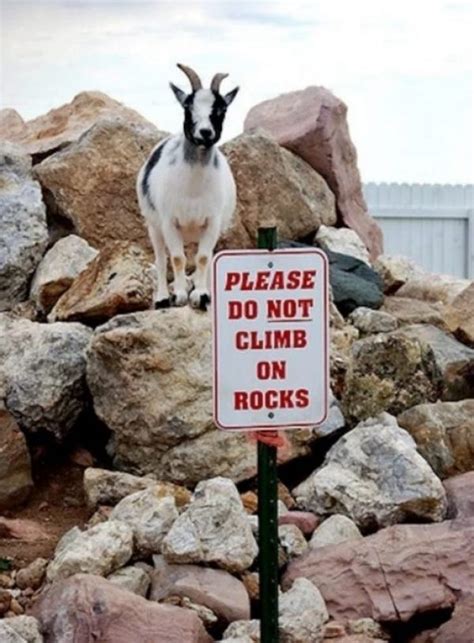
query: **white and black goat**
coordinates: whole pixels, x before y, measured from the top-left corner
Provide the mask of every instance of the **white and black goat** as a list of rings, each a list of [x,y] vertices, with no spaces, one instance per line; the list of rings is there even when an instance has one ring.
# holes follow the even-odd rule
[[[189,295],[190,304],[194,307],[205,309],[210,300],[209,283],[209,266],[214,248],[220,235],[230,223],[236,204],[236,187],[230,168],[224,155],[215,146],[220,137],[227,108],[236,96],[239,87],[224,95],[220,95],[220,84],[227,75],[219,73],[214,76],[209,89],[203,88],[199,76],[189,67],[177,64],[190,80],[192,91],[187,94],[170,82],[170,87],[184,110],[184,133],[167,138],[157,145],[140,171],[137,180],[138,199],[141,211],[146,220],[155,255],[157,278],[155,308],[169,307],[171,303],[180,306],[187,304],[189,290],[186,274],[185,242],[197,242],[196,267],[191,279],[193,288]],[[173,293],[171,297],[168,287],[166,248],[169,253],[174,274]]]

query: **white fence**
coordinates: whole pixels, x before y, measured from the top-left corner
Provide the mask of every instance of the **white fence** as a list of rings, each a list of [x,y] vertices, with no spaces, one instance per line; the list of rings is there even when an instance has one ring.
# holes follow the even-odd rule
[[[384,232],[384,253],[389,254],[400,254],[411,258],[427,270],[437,273],[443,273],[474,279],[474,185],[448,185],[367,183],[363,188],[369,211],[378,222]]]

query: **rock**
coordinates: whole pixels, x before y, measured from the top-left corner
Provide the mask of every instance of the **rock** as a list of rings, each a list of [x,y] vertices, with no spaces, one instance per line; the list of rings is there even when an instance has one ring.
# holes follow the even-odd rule
[[[19,136],[24,133],[26,126],[24,121],[20,115],[16,110],[9,108],[0,109],[0,140],[15,140],[15,137]]]
[[[38,589],[42,585],[48,564],[48,560],[44,558],[37,558],[27,566],[17,571],[16,578],[16,585],[21,589],[25,589],[30,588],[34,590]]]
[[[448,521],[432,525],[397,525],[383,529],[376,534],[330,547],[315,549],[310,548],[306,554],[291,562],[283,578],[283,587],[289,587],[295,578],[304,577],[312,581],[320,590],[331,617],[343,621],[369,617],[379,622],[408,622],[414,615],[452,608],[458,598],[472,594],[474,589],[474,520],[462,522]]]
[[[413,438],[397,424],[396,419],[384,412],[379,416],[361,423],[342,437],[328,452],[322,466],[294,490],[298,505],[317,514],[329,514],[340,513],[350,517],[361,529],[373,529],[409,519],[439,521],[444,518],[447,506],[446,496],[441,483],[425,460],[418,454]]]
[[[343,413],[338,402],[331,389],[329,390],[329,409],[327,418],[323,423],[315,427],[312,431],[313,436],[318,439],[320,438],[329,436],[334,434],[345,427],[346,423]]]
[[[384,298],[384,303],[381,310],[396,318],[399,326],[421,323],[431,324],[440,328],[443,330],[447,330],[443,317],[443,305],[438,302],[427,302],[406,297],[391,296]]]
[[[241,579],[249,596],[252,601],[258,601],[260,592],[260,583],[259,574],[256,572],[245,572],[241,575]]]
[[[362,538],[362,534],[355,523],[351,519],[344,515],[339,514],[335,514],[326,519],[314,532],[309,544],[310,548],[315,548],[338,544],[350,540]]]
[[[426,344],[413,335],[406,335],[404,330],[375,335],[353,342],[352,357],[346,377],[343,395],[343,407],[346,418],[355,421],[372,417],[384,411],[397,415],[403,411],[417,404],[436,400],[439,394],[440,380],[433,353]]]
[[[216,615],[209,609],[201,605],[194,603],[187,597],[182,597],[179,601],[179,606],[184,607],[193,611],[196,613],[206,628],[212,627],[216,624],[218,620]],[[176,601],[176,598],[172,599]]]
[[[69,221],[75,233],[84,238],[93,246],[100,249],[106,246],[113,240],[121,240],[138,243],[146,249],[150,248],[148,237],[144,222],[139,212],[135,187],[137,173],[153,147],[166,136],[149,123],[128,121],[118,116],[109,116],[100,119],[78,140],[65,149],[42,161],[34,170],[43,188],[51,213]],[[77,186],[87,186],[87,190],[80,190]]]
[[[472,283],[467,279],[462,279],[449,275],[443,275],[428,273],[421,273],[414,276],[407,281],[397,292],[397,296],[412,298],[430,302],[441,302],[447,304],[451,302],[465,289]]]
[[[38,522],[26,519],[13,519],[2,517],[0,517],[0,538],[11,539],[27,542],[34,542],[51,540],[51,536],[49,532],[44,529]]]
[[[295,524],[284,524],[278,526],[278,535],[280,544],[284,551],[288,560],[290,560],[304,553],[308,546],[308,544],[301,530]]]
[[[357,152],[351,140],[347,123],[347,106],[324,87],[311,86],[302,91],[288,93],[259,104],[252,108],[245,119],[244,127],[245,131],[251,131],[257,127],[261,127],[270,133],[279,143],[299,156],[325,178],[336,197],[337,210],[342,222],[357,233],[364,243],[373,259],[382,252],[382,233],[378,225],[368,214],[362,191],[362,187],[357,166]]]
[[[473,313],[474,307],[474,281],[451,301],[452,302],[446,307],[445,316],[446,323],[450,331],[463,343],[474,348],[474,317]]]
[[[16,319],[4,314],[0,316],[0,360],[0,377],[5,379],[5,404],[23,430],[31,433],[46,432],[59,441],[66,437],[84,407],[86,398],[85,379],[86,356],[85,351],[91,336],[91,331],[80,324],[57,323],[48,325],[21,319]]]
[[[85,91],[75,96],[73,101],[25,123],[18,114],[12,114],[13,110],[8,110],[9,114],[3,114],[6,110],[2,110],[3,117],[0,122],[0,138],[5,138],[22,145],[29,154],[37,161],[78,140],[98,119],[111,115],[119,115],[128,120],[140,123],[147,121],[136,112],[98,91]],[[15,125],[14,129],[4,127],[11,124]]]
[[[30,456],[24,435],[20,430],[13,417],[4,407],[0,398],[0,511],[11,508],[25,501],[28,497],[33,487]]]
[[[371,640],[375,639],[384,640],[390,640],[390,636],[386,633],[379,623],[370,618],[363,618],[355,620],[349,622],[349,630],[352,634],[365,636]]]
[[[48,240],[48,232],[46,220],[46,210],[42,198],[40,185],[31,177],[31,161],[19,147],[0,141],[0,311],[8,310],[27,298],[29,282],[46,248]]]
[[[474,518],[474,470],[469,472],[449,478],[443,482],[444,487],[447,495],[449,508],[449,515],[458,519],[467,518]]]
[[[317,527],[319,520],[313,513],[300,511],[291,511],[278,517],[278,525],[296,525],[303,534],[307,535],[311,535]]]
[[[291,588],[286,592],[280,594],[279,603],[279,623],[280,639],[282,643],[305,643],[322,641],[324,624],[329,617],[324,600],[316,586],[305,578],[297,578]]]
[[[294,240],[313,235],[321,224],[332,225],[336,220],[334,197],[324,180],[305,161],[279,146],[277,142],[260,133],[250,135],[243,134],[223,145],[222,149],[228,160],[236,182],[238,199],[237,208],[232,226],[221,240],[219,246],[227,248],[243,248],[256,247],[258,226],[271,219],[278,228],[279,236]]]
[[[6,621],[7,619],[0,621],[0,640],[4,643],[24,643],[24,639],[11,628]]]
[[[156,570],[152,574],[152,588],[150,600],[162,601],[171,596],[186,597],[196,604],[208,607],[221,620],[227,622],[250,618],[250,603],[247,591],[243,583],[226,571],[192,565],[183,564],[175,565],[166,563],[162,556],[154,556]]]
[[[356,232],[349,228],[335,228],[322,225],[318,230],[316,237],[319,247],[324,249],[354,257],[370,266],[370,260],[368,251],[364,244]]]
[[[118,570],[107,577],[108,581],[121,588],[143,597],[146,598],[151,584],[151,579],[149,574],[141,568],[133,566],[129,566]]]
[[[369,334],[394,331],[397,327],[397,319],[388,313],[381,311],[377,311],[362,307],[358,307],[350,314],[349,318],[353,325],[362,333]]]
[[[474,618],[474,595],[458,602],[450,619],[439,628],[430,640],[433,643],[472,643],[473,638]]]
[[[246,570],[252,563],[257,555],[258,549],[238,492],[232,481],[224,478],[216,478],[199,483],[196,488],[190,505],[177,519],[162,544],[162,550],[168,562],[187,563],[214,563],[219,567],[231,572],[240,572]]]
[[[54,245],[45,255],[38,266],[31,285],[31,297],[44,313],[48,313],[58,300],[68,289],[76,278],[99,253],[83,239],[72,234],[58,240]]]
[[[139,245],[121,241],[116,241],[103,248],[99,254],[75,280],[71,286],[59,299],[48,317],[48,321],[81,321],[87,324],[97,325],[116,315],[150,308],[153,300],[153,288],[152,267],[145,252]]]
[[[162,541],[171,528],[178,515],[173,495],[163,495],[163,490],[159,485],[130,495],[126,497],[118,503],[111,513],[110,520],[117,520],[125,523],[132,529],[134,536],[134,546],[136,554],[140,557],[146,557],[152,554],[160,553]]]
[[[399,331],[406,337],[418,339],[425,349],[431,352],[434,358],[437,372],[441,382],[441,399],[448,401],[455,401],[467,398],[474,398],[474,350],[465,346],[436,327],[424,324],[419,324],[406,327]]]
[[[55,581],[67,578],[79,572],[101,575],[105,576],[115,571],[126,564],[132,556],[133,548],[133,532],[127,524],[113,520],[98,525],[86,531],[82,532],[76,528],[65,534],[58,544],[55,553],[54,558],[48,566],[47,574],[48,580]]]
[[[189,610],[167,605],[159,605],[118,587],[106,580],[97,576],[86,574],[78,574],[68,579],[54,583],[49,590],[42,594],[32,610],[39,621],[47,641],[70,641],[71,631],[77,641],[89,641],[95,639],[104,643],[130,643],[135,640],[144,643],[211,643],[212,639],[208,636],[197,615]]]
[[[258,497],[256,493],[252,491],[248,491],[240,495],[244,508],[248,514],[255,514],[258,509]]]
[[[382,278],[384,286],[384,293],[388,295],[393,294],[410,279],[424,273],[414,262],[407,258],[402,256],[379,255],[374,263],[374,268]]]
[[[444,478],[474,469],[474,399],[457,402],[438,402],[434,404],[422,404],[409,409],[398,416],[398,424],[412,435],[422,456],[426,459],[438,476]]]
[[[12,641],[18,641],[22,643],[43,643],[43,637],[39,629],[39,623],[34,617],[22,615],[9,618],[4,620],[2,624],[13,631],[19,638],[13,638]],[[0,628],[0,640],[4,643],[6,643],[10,640],[2,638],[4,635]]]
[[[256,643],[260,643],[260,621],[255,619],[251,620],[240,620],[232,622],[223,634],[223,640],[232,642],[237,641],[252,641]]]
[[[12,595],[8,590],[4,589],[0,589],[0,617],[2,617],[10,610]]]

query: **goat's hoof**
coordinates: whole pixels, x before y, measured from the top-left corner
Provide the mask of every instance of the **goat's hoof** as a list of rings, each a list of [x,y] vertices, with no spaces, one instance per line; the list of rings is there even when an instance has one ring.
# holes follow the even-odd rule
[[[191,292],[190,298],[190,303],[193,308],[203,310],[201,311],[206,311],[207,307],[210,303],[210,296],[207,290],[196,289]]]
[[[186,291],[177,291],[172,295],[171,299],[174,306],[181,307],[186,305],[188,301],[188,295]]]
[[[171,306],[171,302],[170,297],[169,297],[159,300],[155,301],[154,306],[155,310],[168,308]]]

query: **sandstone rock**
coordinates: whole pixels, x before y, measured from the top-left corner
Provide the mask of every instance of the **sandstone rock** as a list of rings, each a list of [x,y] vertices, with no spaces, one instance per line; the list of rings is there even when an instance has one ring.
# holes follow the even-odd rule
[[[445,488],[448,500],[449,508],[449,515],[458,519],[467,518],[474,518],[474,470],[445,480],[443,484]]]
[[[65,534],[58,544],[55,553],[54,558],[48,566],[47,574],[48,580],[53,581],[61,580],[80,572],[102,575],[107,575],[125,565],[132,556],[133,548],[133,532],[127,524],[115,520],[100,524],[84,532],[76,528]]]
[[[251,620],[240,620],[232,622],[223,634],[223,641],[235,643],[233,642],[237,641],[240,643],[243,641],[252,641],[256,643],[260,643],[260,621],[255,619]]]
[[[0,318],[0,380],[3,376],[5,383],[5,405],[24,430],[31,433],[45,431],[60,441],[65,437],[76,421],[85,404],[85,369],[86,365],[85,352],[91,336],[91,331],[80,324],[57,323],[48,325],[21,319],[15,319],[3,313]]]
[[[76,142],[43,161],[35,169],[36,175],[43,188],[50,211],[69,221],[75,233],[84,238],[93,246],[100,249],[108,245],[111,240],[124,240],[138,243],[146,249],[150,248],[144,222],[139,212],[135,187],[137,173],[153,147],[166,135],[147,122],[132,122],[116,116],[109,116],[99,120]],[[78,186],[87,186],[87,189],[78,189]]]
[[[252,491],[248,491],[240,495],[244,507],[247,513],[251,514],[255,514],[258,509],[258,497],[256,493]]]
[[[46,211],[42,198],[40,185],[31,178],[31,161],[19,147],[0,141],[0,311],[8,310],[27,298],[29,282],[46,248],[48,240],[48,232],[46,220]]]
[[[421,276],[424,272],[414,262],[407,258],[402,256],[379,255],[374,263],[374,268],[382,278],[384,286],[384,292],[387,294],[393,294],[410,279],[419,275]]]
[[[381,310],[396,318],[399,326],[422,323],[430,324],[438,327],[444,330],[447,330],[443,317],[443,305],[439,302],[428,302],[407,297],[389,296],[384,299],[384,303]]]
[[[0,109],[0,140],[14,140],[23,134],[26,128],[25,122],[16,110],[9,108]]]
[[[301,577],[308,578],[319,588],[332,618],[344,621],[365,617],[369,617],[379,622],[406,622],[415,615],[453,607],[458,597],[474,593],[474,521],[457,523],[448,521],[433,525],[399,525],[387,528],[365,538],[319,549],[309,549],[307,553],[290,563],[283,580],[283,587],[289,587],[294,579]]]
[[[339,404],[331,389],[329,395],[329,409],[327,418],[323,423],[315,427],[312,431],[313,436],[316,438],[326,437],[334,434],[345,427],[346,423],[344,416]]]
[[[163,539],[171,528],[178,515],[173,495],[164,495],[161,486],[157,486],[137,492],[126,497],[117,504],[110,516],[110,520],[117,520],[125,523],[132,529],[134,536],[134,549],[138,556],[146,557],[152,554],[160,553]]]
[[[370,336],[353,343],[352,358],[345,380],[345,389],[343,395],[343,407],[346,418],[356,421],[374,416],[383,411],[396,414],[423,402],[435,401],[438,397],[440,380],[433,354],[429,347],[415,336],[405,334],[404,330]]]
[[[474,281],[452,300],[451,304],[447,306],[445,314],[445,319],[448,327],[460,341],[474,348]]]
[[[116,241],[103,248],[99,254],[75,280],[71,286],[59,299],[48,317],[48,321],[80,321],[93,325],[103,322],[116,315],[150,308],[153,300],[153,288],[152,267],[145,252],[140,246],[122,241]]]
[[[350,314],[349,318],[353,325],[361,332],[365,334],[370,334],[384,332],[390,332],[396,330],[398,324],[396,318],[386,312],[373,310],[363,307],[358,307]]]
[[[257,127],[261,127],[270,132],[280,144],[292,151],[303,159],[325,178],[336,197],[337,209],[344,224],[355,231],[363,241],[373,259],[382,252],[382,234],[378,225],[368,214],[362,191],[362,187],[357,166],[357,155],[348,130],[346,105],[325,88],[312,86],[302,91],[288,93],[259,104],[252,108],[245,119],[244,130],[250,131]]]
[[[38,589],[41,586],[45,576],[48,564],[48,560],[44,558],[37,558],[27,566],[17,571],[16,578],[16,585],[21,589],[25,589],[30,588],[34,590]]]
[[[284,524],[278,526],[278,535],[280,544],[284,551],[288,560],[290,560],[302,554],[306,551],[308,544],[301,530],[295,524]]]
[[[25,519],[15,519],[0,517],[0,538],[13,539],[28,542],[46,541],[51,540],[51,534],[47,531],[36,521]]]
[[[351,518],[360,528],[367,529],[389,525],[407,519],[439,521],[444,518],[447,506],[446,497],[442,484],[425,460],[418,454],[414,440],[409,434],[398,426],[396,420],[386,412],[379,416],[361,423],[354,429],[346,434],[329,450],[322,466],[294,490],[298,504],[305,509],[322,515],[341,513]]]
[[[54,245],[45,255],[39,265],[34,276],[31,287],[31,296],[41,310],[46,313],[50,311],[62,294],[70,287],[74,280],[99,253],[83,239],[72,234],[57,241]]]
[[[236,182],[238,199],[237,208],[232,226],[220,242],[220,247],[235,248],[256,247],[258,226],[271,219],[278,226],[279,236],[294,240],[314,234],[321,224],[332,225],[337,221],[333,195],[325,182],[305,161],[279,146],[277,142],[260,133],[250,135],[243,134],[225,144],[222,149],[227,157]]]
[[[11,414],[4,407],[0,398],[0,512],[23,502],[29,495],[33,487],[33,482],[31,474],[31,461],[25,438]]]
[[[162,544],[162,551],[169,562],[187,563],[185,562],[212,563],[231,572],[245,571],[251,565],[257,554],[258,549],[238,492],[232,481],[224,478],[215,478],[198,484],[190,505],[175,522]]]
[[[0,137],[21,144],[36,160],[40,160],[71,143],[76,141],[100,118],[110,115],[119,115],[128,120],[139,123],[147,121],[136,112],[98,91],[84,91],[75,96],[71,103],[66,104],[34,119],[25,123],[18,114],[12,114],[13,110],[1,110],[10,114],[4,114],[0,122]],[[6,128],[8,124],[15,124],[14,129]]]
[[[47,641],[68,642],[73,631],[76,641],[89,641],[95,639],[104,643],[130,643],[135,640],[144,643],[211,643],[212,639],[208,636],[197,615],[189,610],[167,605],[159,605],[120,588],[100,577],[87,574],[78,574],[66,580],[54,583],[50,589],[42,594],[33,609],[33,613],[38,619]]]
[[[324,249],[343,254],[353,256],[367,264],[370,265],[370,260],[368,251],[364,244],[356,232],[349,228],[336,228],[323,225],[317,230],[316,239],[319,246]]]
[[[307,535],[311,535],[317,527],[319,520],[313,513],[300,511],[290,511],[278,518],[278,525],[294,524],[300,529],[303,534]]]
[[[316,586],[305,578],[297,578],[289,591],[280,594],[279,603],[279,623],[280,639],[282,643],[305,643],[322,641],[323,635],[323,626],[329,617],[324,600]]]
[[[333,545],[350,540],[363,538],[360,531],[355,523],[345,515],[335,514],[326,519],[314,532],[309,544],[311,548],[323,547],[327,545]]]
[[[150,600],[162,601],[171,596],[186,597],[195,603],[209,608],[221,621],[230,622],[237,620],[250,618],[250,603],[247,591],[243,583],[226,571],[185,564],[175,565],[166,563],[162,556],[154,556],[156,570],[152,574],[152,588]]]
[[[43,637],[39,629],[39,623],[34,617],[21,615],[9,618],[3,621],[3,625],[12,630],[19,638],[13,638],[12,641],[18,641],[22,643],[43,643]],[[0,628],[0,639],[2,643],[6,643],[10,640],[7,638],[2,638],[4,635]]]
[[[149,574],[144,570],[138,567],[133,566],[129,566],[118,570],[107,577],[107,580],[119,587],[127,590],[145,598],[146,598],[151,584],[151,579]]]
[[[452,617],[436,631],[433,637],[428,640],[433,643],[472,643],[473,638],[474,618],[474,595],[458,602],[454,610]]]
[[[474,469],[474,399],[457,402],[438,402],[434,404],[421,404],[410,409],[398,416],[398,424],[412,435],[422,456],[427,460],[437,475],[443,478]]]
[[[443,275],[428,273],[422,273],[414,276],[405,283],[397,292],[397,296],[412,298],[430,302],[441,302],[448,304],[454,300],[461,292],[471,284],[471,281],[467,279],[462,279],[449,275]]]

